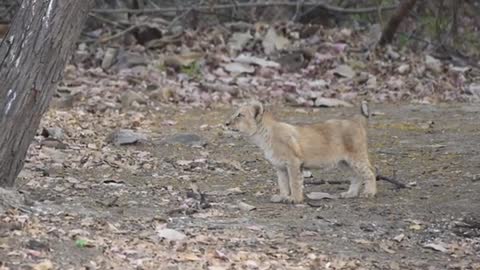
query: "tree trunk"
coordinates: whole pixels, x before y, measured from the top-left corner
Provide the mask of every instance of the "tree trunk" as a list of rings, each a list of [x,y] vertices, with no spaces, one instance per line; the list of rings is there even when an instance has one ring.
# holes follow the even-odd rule
[[[15,17],[0,47],[0,169],[0,186],[13,186],[15,180],[23,166],[27,151],[37,129],[42,115],[47,110],[49,102],[63,73],[66,64],[82,29],[89,11],[93,6],[93,1],[89,0],[24,0]]]
[[[383,31],[379,43],[380,46],[383,46],[392,42],[394,36],[400,24],[409,12],[414,6],[417,1],[415,0],[404,0],[398,7],[397,9],[390,19]]]

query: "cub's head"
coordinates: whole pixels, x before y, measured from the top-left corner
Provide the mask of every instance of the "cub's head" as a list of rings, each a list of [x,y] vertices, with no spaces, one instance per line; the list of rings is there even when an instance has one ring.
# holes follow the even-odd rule
[[[234,131],[238,131],[247,135],[251,136],[257,131],[258,127],[258,123],[261,121],[264,111],[263,105],[259,101],[254,101],[247,104],[240,106],[234,114],[230,118],[225,124],[227,128]]]

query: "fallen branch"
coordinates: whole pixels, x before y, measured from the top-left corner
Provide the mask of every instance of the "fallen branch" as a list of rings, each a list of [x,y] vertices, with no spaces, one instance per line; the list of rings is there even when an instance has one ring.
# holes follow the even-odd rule
[[[341,180],[335,180],[329,181],[321,180],[319,181],[305,181],[306,186],[307,185],[317,185],[330,184],[334,185],[343,184],[349,184],[350,182],[351,181]],[[407,188],[407,186],[403,183],[402,183],[397,180],[396,179],[381,175],[377,174],[376,178],[377,182],[382,180],[393,184],[398,188]]]
[[[380,46],[383,46],[392,42],[394,36],[400,24],[406,16],[414,6],[416,2],[416,0],[404,0],[398,7],[397,11],[392,16],[388,22],[382,33],[379,43]]]
[[[387,177],[382,175],[377,175],[376,178],[377,181],[383,180],[393,184],[397,186],[399,188],[407,188],[407,186],[405,184],[398,181],[392,178]]]
[[[140,13],[145,14],[166,13],[182,11],[202,11],[217,10],[237,8],[264,7],[281,6],[298,8],[298,3],[294,2],[260,2],[258,3],[246,3],[224,4],[209,6],[211,5],[203,5],[195,7],[169,7],[165,8],[137,9],[129,9],[125,8],[119,9],[94,9],[93,12],[98,13],[129,13],[136,14]],[[391,10],[398,7],[395,5],[387,6],[379,8],[377,7],[353,8],[344,8],[322,3],[310,2],[306,2],[301,5],[304,7],[316,7],[325,9],[331,12],[346,14],[352,14],[367,13],[378,12],[379,10]]]
[[[103,38],[99,41],[102,43],[104,43],[106,42],[120,37],[132,31],[138,27],[140,27],[140,25],[131,25],[131,26],[111,36]]]
[[[349,184],[350,182],[351,181],[343,180],[335,180],[329,181],[322,180],[318,181],[305,181],[304,183],[308,185],[317,185],[330,184],[334,185],[341,184]]]

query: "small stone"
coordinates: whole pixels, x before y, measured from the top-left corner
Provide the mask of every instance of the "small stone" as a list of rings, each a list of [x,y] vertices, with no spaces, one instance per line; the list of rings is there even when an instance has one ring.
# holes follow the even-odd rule
[[[307,170],[303,170],[303,171],[302,173],[304,178],[312,178],[313,176],[311,171]]]
[[[102,69],[106,70],[110,68],[113,64],[117,55],[118,51],[118,49],[116,48],[107,48],[107,49],[105,52],[101,65]]]
[[[163,238],[170,241],[180,241],[186,238],[186,235],[183,233],[173,229],[165,228],[157,231],[157,236],[160,236],[158,237]]]
[[[41,135],[44,137],[60,140],[64,138],[64,130],[58,127],[53,127],[51,128],[43,128]]]
[[[43,262],[33,265],[32,264],[32,269],[35,270],[49,270],[53,269],[53,263],[49,260],[44,260]]]
[[[425,60],[426,68],[434,72],[439,73],[442,71],[442,65],[441,61],[429,55],[426,55]]]
[[[377,78],[375,76],[371,75],[370,74],[369,78],[366,83],[366,88],[369,89],[377,89],[378,87]]]
[[[129,129],[120,129],[113,132],[107,137],[106,141],[115,145],[122,145],[133,144],[147,141],[147,137],[145,134],[139,133]]]
[[[146,101],[144,97],[138,93],[131,90],[126,91],[121,97],[121,103],[123,108],[127,108],[131,106],[134,102],[136,102],[140,104],[146,104]]]
[[[400,234],[394,237],[393,239],[398,242],[400,242],[404,239],[405,235],[403,234],[404,233]]]
[[[308,194],[307,193],[307,197],[312,200],[330,199],[336,199],[337,197],[328,193],[322,192],[312,192]]]
[[[49,246],[48,243],[40,241],[34,239],[30,239],[26,244],[26,247],[33,250],[49,250]]]
[[[392,60],[396,60],[400,58],[400,54],[393,50],[394,49],[390,46],[387,47],[387,52],[386,52],[389,58],[394,59]]]
[[[404,64],[400,65],[397,69],[398,73],[403,75],[409,72],[410,70],[410,66],[407,64]]]
[[[66,149],[67,147],[67,145],[63,143],[58,140],[54,139],[46,139],[41,142],[42,147],[43,146],[58,149]]]
[[[252,205],[242,202],[238,202],[238,207],[243,211],[244,211],[248,212],[256,209],[256,207]]]
[[[349,103],[342,100],[337,99],[333,98],[326,98],[320,97],[315,100],[315,107],[353,107],[353,105]]]
[[[467,88],[467,93],[475,96],[480,98],[480,83],[474,83],[470,84]]]
[[[199,136],[195,134],[187,133],[179,133],[181,134],[176,134],[172,136],[165,139],[163,143],[172,144],[178,144],[196,147],[203,147],[207,145],[207,142],[204,140]]]
[[[436,251],[439,251],[443,253],[447,252],[449,250],[445,247],[447,246],[443,243],[437,243],[439,244],[434,243],[430,243],[425,245],[422,247],[432,249]]]
[[[350,66],[346,65],[339,65],[333,70],[333,74],[343,77],[351,79],[352,78],[357,74],[355,72]]]

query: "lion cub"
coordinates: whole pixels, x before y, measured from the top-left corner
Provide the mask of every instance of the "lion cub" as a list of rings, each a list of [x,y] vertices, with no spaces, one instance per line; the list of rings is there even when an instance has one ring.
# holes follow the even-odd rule
[[[343,198],[350,198],[358,196],[362,183],[366,183],[362,196],[367,197],[373,197],[376,193],[376,177],[369,159],[367,149],[367,136],[366,127],[368,115],[366,103],[362,103],[362,115],[357,115],[349,120],[340,120],[334,119],[312,124],[294,125],[279,121],[269,112],[264,110],[263,106],[260,102],[254,101],[239,108],[225,124],[228,129],[241,132],[248,137],[263,150],[266,158],[275,167],[278,178],[279,194],[272,196],[271,202],[302,203],[304,199],[303,188],[303,178],[302,169],[316,169],[344,164],[351,168],[359,178],[352,179],[348,191],[339,194]]]

